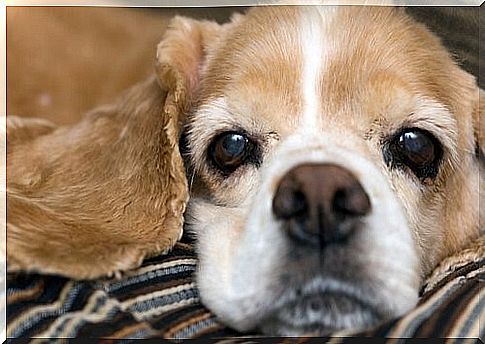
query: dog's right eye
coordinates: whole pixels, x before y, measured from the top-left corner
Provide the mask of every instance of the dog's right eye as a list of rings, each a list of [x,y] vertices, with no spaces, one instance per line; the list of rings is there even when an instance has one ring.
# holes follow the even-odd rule
[[[233,132],[228,132],[219,135],[215,138],[209,147],[209,158],[219,170],[226,174],[229,174],[245,163],[253,151],[254,145],[250,139],[243,133]]]

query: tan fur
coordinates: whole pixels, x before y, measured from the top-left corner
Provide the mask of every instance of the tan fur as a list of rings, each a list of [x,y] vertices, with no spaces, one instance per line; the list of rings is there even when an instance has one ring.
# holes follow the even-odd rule
[[[201,67],[207,56],[207,47],[217,41],[220,31],[222,31],[221,26],[214,22],[193,20],[181,17],[175,17],[170,24],[164,38],[159,44],[157,50],[157,62],[156,66],[158,81],[162,89],[167,90],[174,89],[169,95],[168,101],[178,106],[169,110],[175,113],[186,114],[192,104],[194,95],[196,94],[199,83]]]
[[[447,275],[472,262],[479,263],[485,256],[485,236],[481,236],[476,239],[468,243],[464,249],[443,259],[428,277],[425,283],[426,287],[423,293],[431,292]]]
[[[62,274],[74,278],[91,278],[107,275],[138,266],[144,257],[169,250],[180,237],[182,229],[182,217],[187,199],[187,187],[181,159],[178,150],[179,122],[178,113],[169,112],[171,105],[153,77],[131,90],[115,103],[93,111],[75,126],[52,129],[51,125],[12,117],[8,117],[7,186],[7,256],[9,269],[20,269]]]
[[[281,15],[276,16],[270,7],[263,7],[255,11],[251,11],[244,17],[239,17],[225,28],[221,43],[210,46],[209,54],[210,58],[206,63],[197,98],[199,105],[218,96],[225,95],[235,103],[231,104],[237,109],[241,116],[246,116],[250,119],[260,113],[272,112],[272,116],[258,119],[269,122],[258,123],[262,126],[275,126],[289,122],[301,105],[297,90],[299,81],[298,77],[301,67],[292,63],[293,55],[302,53],[295,51],[288,52],[284,47],[290,45],[295,45],[297,40],[296,33],[286,28],[296,26],[296,9],[289,7],[281,7]],[[239,56],[234,56],[229,53],[237,49],[243,49],[244,53]],[[261,99],[255,96],[261,92],[270,98]],[[253,106],[249,110],[245,108],[249,102]],[[280,116],[284,116],[284,121],[280,121]],[[269,35],[271,39],[263,39]],[[275,28],[274,22],[279,23]],[[271,98],[271,102],[265,102]]]
[[[8,114],[23,117],[40,117],[51,121],[56,124],[72,124],[78,122],[86,112],[97,106],[115,101],[119,94],[152,74],[157,43],[159,43],[171,19],[177,14],[200,18],[206,17],[223,20],[240,8],[126,8],[75,6],[71,7],[55,6],[9,6],[7,10],[7,85],[8,93],[7,102]]]

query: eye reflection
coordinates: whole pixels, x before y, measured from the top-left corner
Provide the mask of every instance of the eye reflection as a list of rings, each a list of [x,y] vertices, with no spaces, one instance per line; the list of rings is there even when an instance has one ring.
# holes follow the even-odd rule
[[[392,138],[384,152],[384,157],[387,163],[393,166],[407,166],[416,176],[422,180],[436,177],[439,165],[442,155],[442,147],[439,141],[429,132],[425,130],[417,128],[406,128],[401,131]]]
[[[409,160],[409,162],[416,166],[424,166],[430,163],[435,159],[435,153],[434,142],[426,133],[415,130],[411,130],[402,133],[399,137],[398,146],[401,154]]]
[[[210,146],[209,151],[210,158],[219,169],[224,172],[229,173],[233,171],[246,162],[246,160],[250,152],[251,144],[248,138],[245,134],[236,132],[228,132],[217,136]]]

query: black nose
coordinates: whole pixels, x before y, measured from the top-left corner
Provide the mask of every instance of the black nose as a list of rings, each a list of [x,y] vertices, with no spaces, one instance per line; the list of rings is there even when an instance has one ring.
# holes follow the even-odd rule
[[[290,238],[300,244],[313,245],[325,245],[342,241],[349,237],[361,217],[369,213],[371,206],[368,196],[361,185],[352,173],[345,168],[330,164],[305,164],[294,167],[283,177],[278,187],[273,200],[273,212],[276,218],[283,221],[283,226]]]

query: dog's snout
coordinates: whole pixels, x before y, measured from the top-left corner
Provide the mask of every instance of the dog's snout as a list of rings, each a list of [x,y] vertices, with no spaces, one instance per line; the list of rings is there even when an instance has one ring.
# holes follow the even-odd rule
[[[303,164],[293,168],[283,177],[276,191],[273,201],[273,212],[276,218],[283,221],[283,226],[290,238],[301,244],[328,244],[340,241],[348,237],[355,227],[359,218],[369,213],[371,206],[369,198],[362,186],[353,174],[345,168],[330,164]]]

